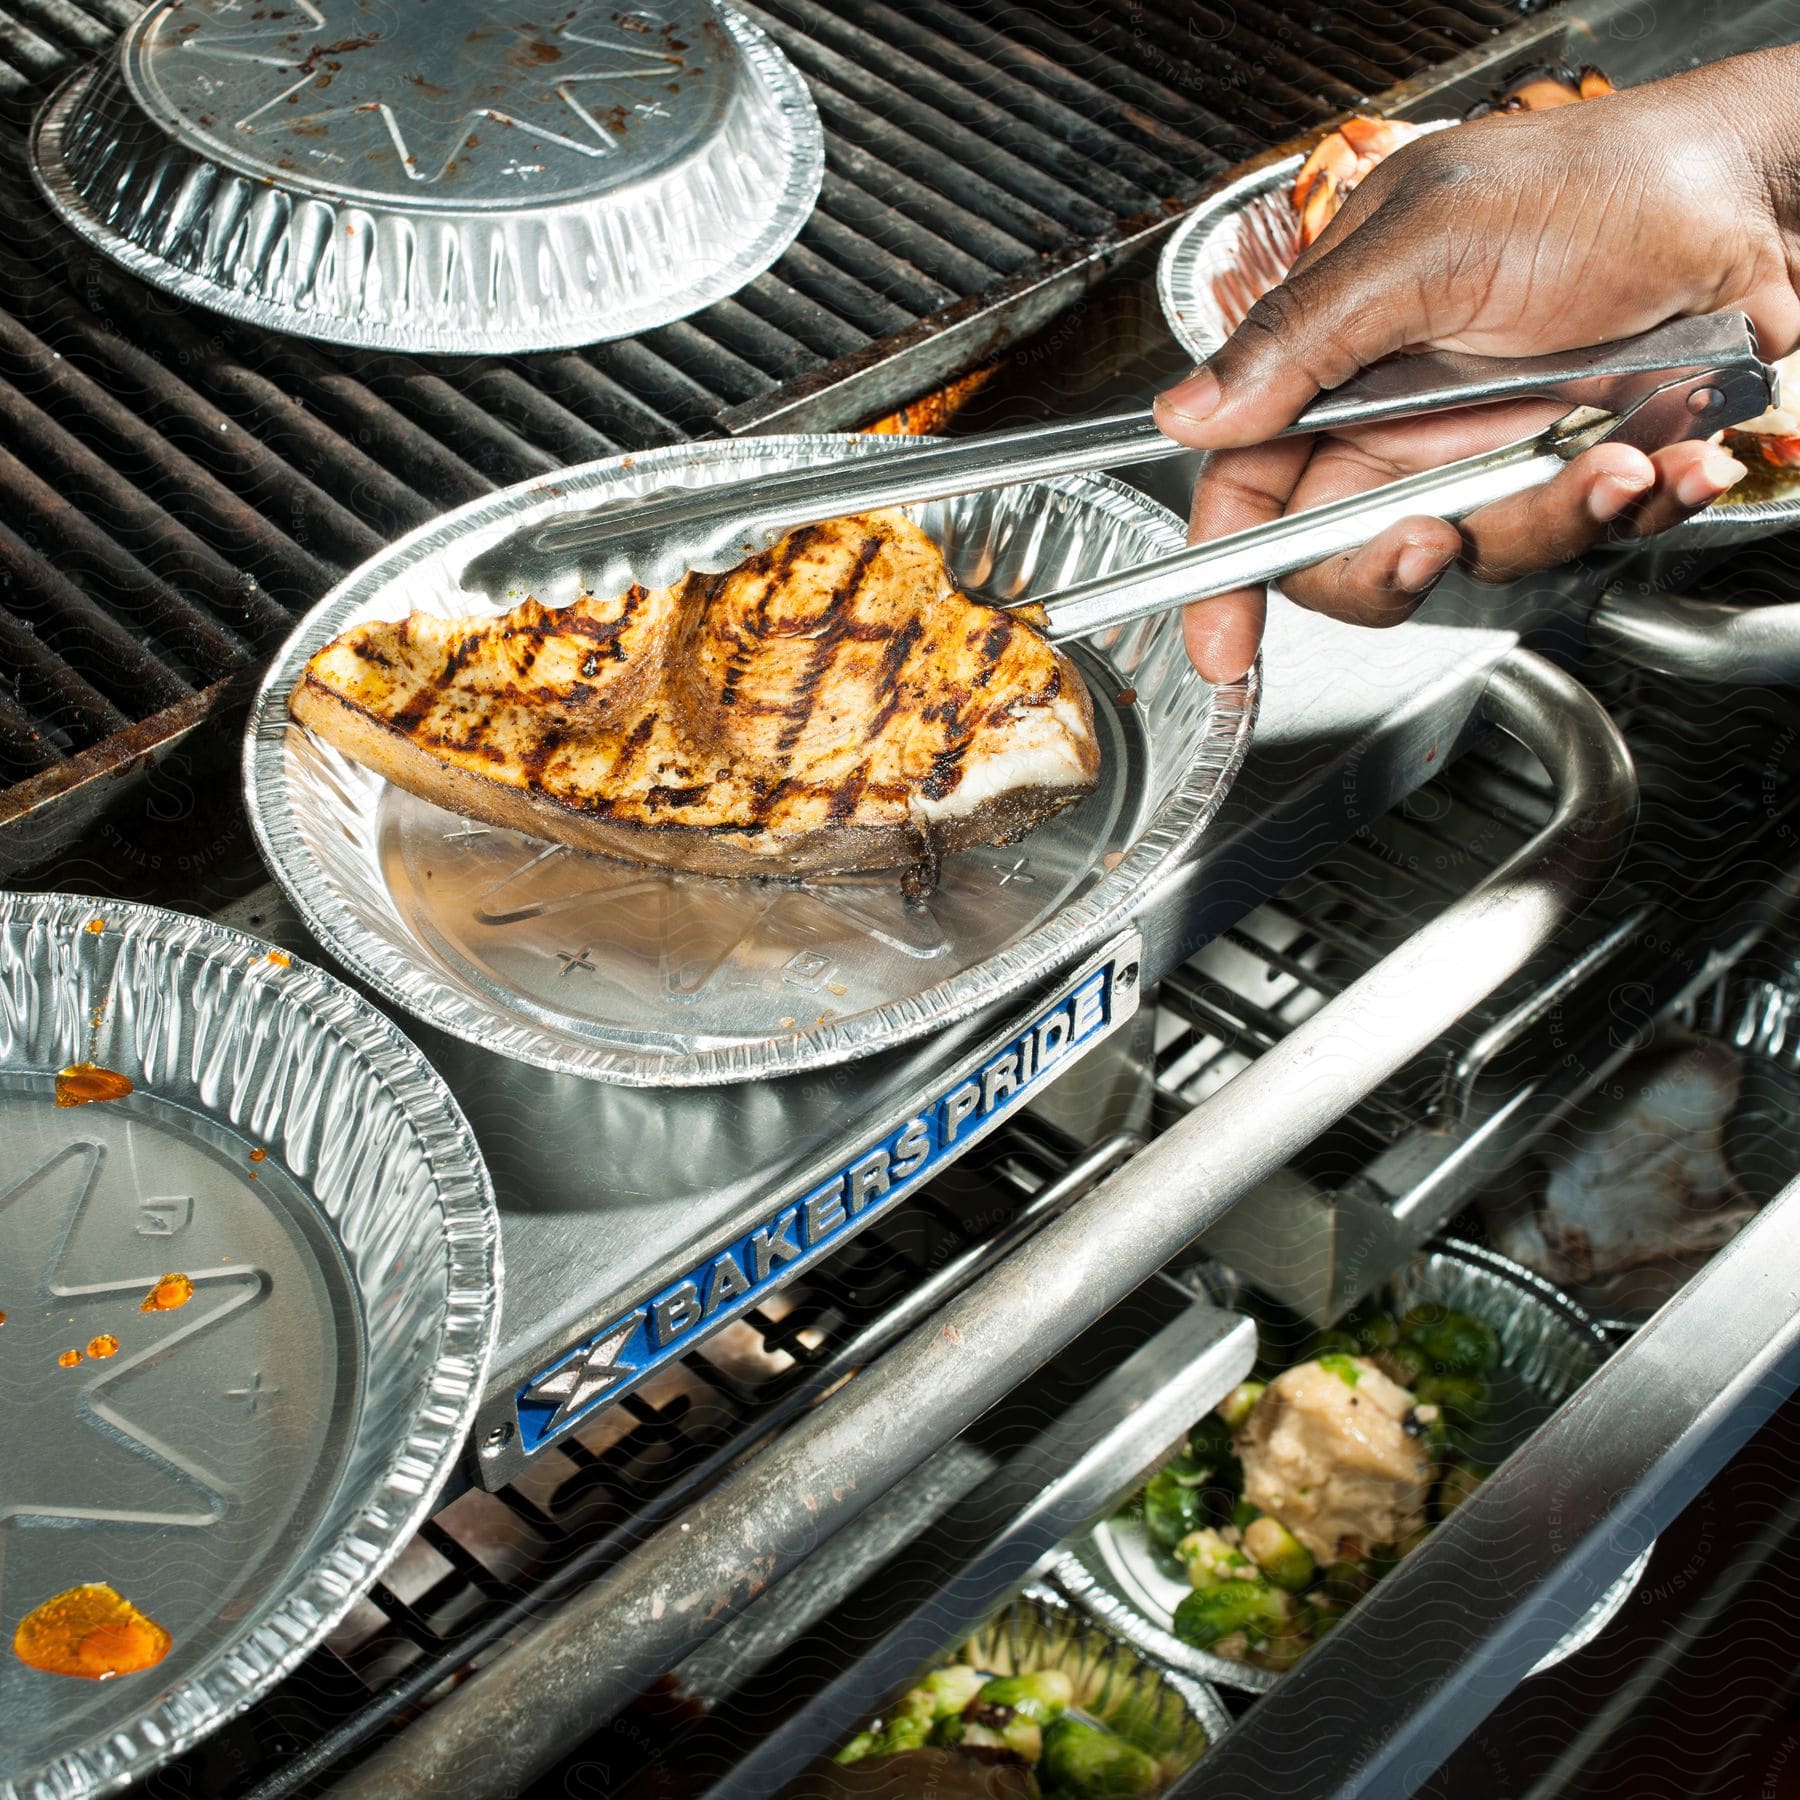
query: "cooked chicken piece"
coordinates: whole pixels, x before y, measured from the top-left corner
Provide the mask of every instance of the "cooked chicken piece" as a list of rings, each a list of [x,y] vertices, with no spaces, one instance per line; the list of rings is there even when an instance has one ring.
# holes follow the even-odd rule
[[[1009,842],[1092,789],[1099,764],[1091,704],[1078,670],[1018,616],[957,594],[936,545],[900,513],[877,513],[802,529],[726,575],[692,575],[675,587],[545,609],[530,600],[502,617],[441,619],[427,615],[355,626],[313,657],[289,704],[297,720],[395,784],[469,817],[613,856],[726,876],[934,866],[937,855],[973,844]]]
[[[1320,1563],[1360,1559],[1373,1545],[1400,1543],[1420,1527],[1432,1469],[1421,1435],[1409,1434],[1403,1423],[1414,1408],[1414,1396],[1362,1357],[1336,1356],[1297,1365],[1270,1383],[1236,1441],[1244,1470],[1244,1498],[1281,1521]]]
[[[1741,1068],[1733,1050],[1704,1040],[1644,1053],[1625,1066],[1618,1081],[1623,1096],[1589,1101],[1574,1128],[1555,1143],[1541,1193],[1533,1202],[1498,1202],[1488,1210],[1488,1225],[1501,1252],[1561,1284],[1581,1283],[1667,1259],[1712,1253],[1737,1233],[1755,1211],[1725,1160],[1723,1130],[1737,1103]]]

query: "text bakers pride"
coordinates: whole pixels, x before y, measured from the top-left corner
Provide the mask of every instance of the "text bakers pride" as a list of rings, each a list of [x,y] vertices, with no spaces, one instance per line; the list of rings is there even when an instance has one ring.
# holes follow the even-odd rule
[[[980,1135],[994,1119],[1073,1051],[1117,1023],[1121,1002],[1111,961],[1104,963],[1006,1048],[798,1201],[787,1204],[766,1223],[527,1382],[516,1398],[521,1447],[528,1454],[645,1376],[698,1328],[715,1326],[750,1304],[745,1297],[778,1281],[852,1229]]]
[[[951,1149],[1106,1021],[1107,975],[1102,970],[1003,1054],[944,1095],[925,1116],[912,1117],[898,1133],[854,1160],[827,1182],[730,1249],[650,1303],[650,1342],[655,1349],[664,1348],[767,1279],[777,1267],[828,1241],[872,1204],[892,1194],[942,1152]]]

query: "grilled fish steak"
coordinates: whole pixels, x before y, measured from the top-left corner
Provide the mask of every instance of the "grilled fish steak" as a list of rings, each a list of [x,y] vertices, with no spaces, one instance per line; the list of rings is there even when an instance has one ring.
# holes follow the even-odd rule
[[[531,600],[498,617],[367,622],[346,632],[313,657],[289,702],[293,716],[340,750],[397,785],[471,818],[616,857],[717,875],[787,875],[906,867],[930,877],[941,854],[974,844],[1010,842],[1093,788],[1099,760],[1091,703],[1078,671],[1019,615],[970,600],[955,590],[936,545],[901,513],[874,513],[803,528],[725,575],[691,575],[672,587],[546,609]]]

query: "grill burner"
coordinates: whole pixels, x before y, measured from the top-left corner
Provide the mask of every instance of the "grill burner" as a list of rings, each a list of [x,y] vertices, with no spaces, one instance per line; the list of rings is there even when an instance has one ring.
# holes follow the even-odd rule
[[[567,463],[720,432],[839,426],[868,418],[1005,348],[1092,281],[1122,247],[1158,231],[1227,165],[1481,41],[1518,15],[1494,0],[1442,0],[1423,13],[1362,0],[1302,22],[1259,3],[1219,10],[1179,0],[1126,10],[1090,3],[1043,12],[998,0],[914,0],[833,7],[793,0],[747,9],[806,75],[826,125],[829,164],[818,211],[773,271],[688,321],[588,351],[452,362],[329,350],[261,336],[152,292],[76,243],[33,192],[23,155],[30,116],[57,81],[136,16],[128,0],[6,0],[0,18],[0,527],[0,830],[187,729],[235,695],[300,613],[349,567],[446,506]]]

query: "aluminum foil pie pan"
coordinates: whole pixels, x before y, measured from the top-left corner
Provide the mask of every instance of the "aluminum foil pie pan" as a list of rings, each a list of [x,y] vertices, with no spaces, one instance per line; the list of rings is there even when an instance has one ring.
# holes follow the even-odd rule
[[[0,1473],[0,1800],[65,1800],[120,1788],[203,1737],[301,1662],[413,1534],[461,1450],[481,1387],[496,1318],[497,1220],[489,1180],[471,1133],[443,1083],[392,1024],[338,980],[232,930],[158,909],[69,896],[0,894],[0,1392],[6,1394],[7,1440]],[[103,1582],[168,1634],[160,1662],[89,1680],[22,1661],[14,1634],[47,1600]]]
[[[1305,156],[1297,154],[1256,169],[1216,192],[1190,213],[1165,245],[1158,266],[1158,295],[1165,319],[1178,342],[1199,362],[1213,354],[1242,321],[1255,301],[1282,281],[1300,250],[1299,223],[1288,196]],[[1735,500],[1728,496],[1671,529],[1682,544],[1698,548],[1752,541],[1800,523],[1800,481],[1795,482],[1791,498]],[[1445,129],[1457,121],[1432,121],[1425,129]]]
[[[236,0],[157,0],[125,32],[116,50],[57,89],[34,124],[33,171],[49,202],[78,233],[150,283],[234,318],[282,332],[385,351],[486,354],[560,348],[622,337],[666,324],[734,292],[776,260],[810,214],[823,176],[823,132],[802,79],[768,38],[739,14],[705,0],[660,0],[637,8],[572,0],[515,15],[468,0],[276,0],[249,12]]]
[[[290,720],[286,702],[311,655],[349,626],[375,617],[496,615],[505,607],[458,584],[470,559],[511,532],[601,500],[890,450],[915,438],[795,436],[684,445],[589,464],[473,502],[416,531],[354,573],[313,608],[278,655],[254,703],[247,739],[246,800],[266,860],[316,937],[387,999],[451,1034],[538,1067],[629,1085],[707,1085],[786,1074],[882,1051],[1017,996],[1066,969],[1124,927],[1186,856],[1220,805],[1248,747],[1261,675],[1214,689],[1191,670],[1174,613],[1114,629],[1073,649],[1094,698],[1102,765],[1097,790],[1010,846],[980,847],[946,857],[939,888],[921,905],[904,900],[897,870],[792,881],[704,877],[607,860],[463,819],[384,783]],[[967,592],[1006,600],[1050,591],[1181,547],[1181,521],[1137,491],[1104,476],[1083,474],[913,508]]]
[[[1493,1327],[1501,1343],[1501,1364],[1492,1379],[1492,1406],[1475,1445],[1480,1460],[1495,1464],[1516,1448],[1597,1370],[1611,1350],[1606,1333],[1584,1310],[1538,1275],[1482,1246],[1451,1239],[1416,1254],[1392,1277],[1384,1297],[1400,1311],[1430,1301],[1469,1313]],[[1171,1615],[1190,1587],[1162,1558],[1139,1522],[1120,1517],[1104,1520],[1060,1557],[1050,1572],[1057,1586],[1090,1616],[1161,1662],[1232,1690],[1262,1693],[1278,1684],[1281,1674],[1196,1649],[1174,1636]],[[1258,1318],[1261,1355],[1276,1372],[1298,1360],[1313,1331],[1273,1306],[1228,1270],[1208,1261],[1182,1270],[1174,1278],[1196,1296]],[[1618,1613],[1646,1567],[1653,1545],[1642,1554],[1531,1672],[1553,1667],[1593,1640]]]

